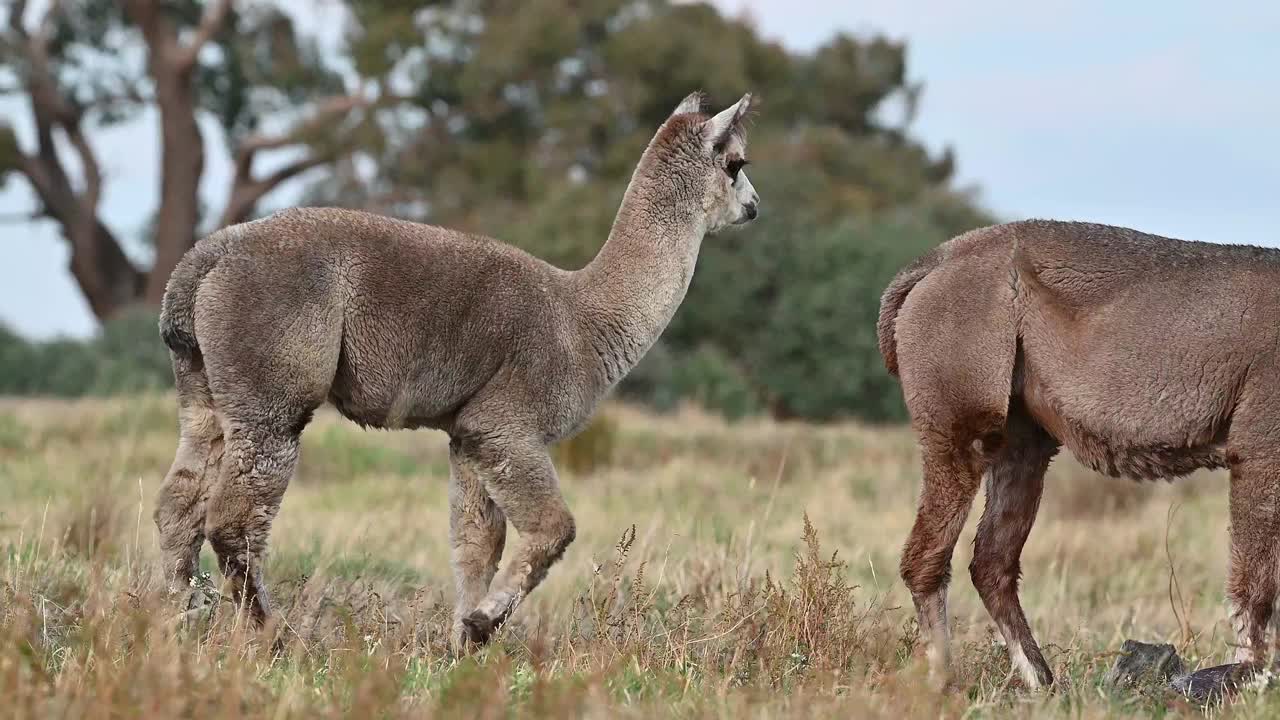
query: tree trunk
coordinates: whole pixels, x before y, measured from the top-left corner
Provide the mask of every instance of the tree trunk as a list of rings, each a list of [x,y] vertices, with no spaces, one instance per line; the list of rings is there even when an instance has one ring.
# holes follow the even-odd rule
[[[50,54],[64,49],[54,43],[63,3],[49,3],[42,20],[33,32],[23,24],[26,2],[19,0],[8,17],[8,31],[0,40],[0,45],[11,46],[28,61],[21,79],[30,98],[37,135],[37,150],[30,154],[19,152],[18,165],[43,203],[42,214],[58,222],[71,248],[70,269],[95,315],[104,321],[124,307],[141,301],[154,307],[161,303],[169,276],[196,240],[200,222],[199,187],[204,168],[205,147],[198,123],[197,91],[194,80],[199,53],[225,26],[234,8],[235,0],[207,0],[199,23],[186,41],[164,0],[123,0],[127,20],[141,31],[147,52],[147,66],[161,123],[160,196],[154,231],[155,260],[146,273],[133,266],[109,229],[98,218],[103,178],[91,145],[80,129],[87,109],[59,88]],[[247,220],[262,197],[284,181],[333,159],[333,152],[314,152],[259,179],[251,173],[255,151],[304,144],[303,136],[370,104],[360,93],[324,100],[312,121],[281,137],[256,137],[238,154],[231,195],[221,218],[221,225]],[[56,130],[64,131],[67,142],[80,158],[83,178],[74,184],[54,143]]]
[[[145,299],[148,304],[158,306],[162,300],[168,277],[186,252],[195,243],[199,216],[198,190],[204,162],[203,140],[196,119],[194,91],[188,72],[167,72],[163,71],[152,73],[156,80],[156,99],[160,114],[161,128],[161,195],[155,231],[155,261],[146,284]]]
[[[70,249],[70,269],[92,311],[100,321],[108,319],[119,310],[142,299],[146,276],[134,267],[111,232],[99,219],[94,207],[75,192],[53,148],[51,134],[46,125],[38,130],[41,137],[41,151],[36,155],[24,157],[20,168],[43,205],[44,213],[58,223]]]
[[[114,236],[104,224],[95,219],[89,227],[79,224],[63,224],[63,230],[73,249],[70,261],[70,269],[96,317],[101,321],[108,320],[121,310],[142,300],[145,276],[136,269],[124,254]]]

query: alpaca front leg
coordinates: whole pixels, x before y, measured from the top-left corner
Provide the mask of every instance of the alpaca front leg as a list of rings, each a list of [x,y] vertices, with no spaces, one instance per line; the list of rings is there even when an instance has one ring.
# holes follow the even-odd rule
[[[549,569],[562,555],[575,536],[575,524],[560,491],[554,468],[544,448],[539,447],[502,448],[497,459],[484,474],[489,495],[520,535],[519,545],[491,586],[488,593],[472,612],[462,620],[470,640],[477,643],[486,643],[494,631],[508,618],[518,605],[545,577]]]
[[[449,495],[450,507],[450,540],[456,589],[453,635],[453,641],[461,646],[471,637],[462,620],[473,612],[488,592],[504,549],[506,532],[506,518],[486,491],[480,469],[459,451],[459,444],[455,442],[450,445],[451,474]]]

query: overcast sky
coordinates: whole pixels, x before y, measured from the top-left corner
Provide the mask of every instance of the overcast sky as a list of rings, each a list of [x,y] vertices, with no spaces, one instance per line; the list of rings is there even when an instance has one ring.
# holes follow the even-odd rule
[[[909,73],[926,86],[914,129],[933,147],[955,146],[961,182],[980,186],[982,202],[1003,218],[1045,217],[1106,222],[1187,239],[1280,246],[1280,45],[1280,3],[1236,0],[1201,1],[1005,0],[864,0],[850,4],[808,0],[716,0],[730,14],[747,10],[764,33],[796,49],[810,49],[836,30],[883,33],[909,41]],[[31,336],[91,333],[95,324],[66,270],[67,254],[51,225],[0,223],[0,320]],[[154,125],[148,122],[93,137],[109,180],[102,213],[120,235],[134,235],[154,205],[157,161]],[[203,194],[219,207],[229,169],[210,132],[210,148]],[[33,207],[23,181],[14,178],[0,194],[0,217]],[[10,100],[0,100],[0,114],[24,121],[25,109]],[[269,198],[277,206],[295,197],[296,186]],[[767,169],[757,169],[759,188],[767,193]],[[309,16],[325,24],[324,0]]]

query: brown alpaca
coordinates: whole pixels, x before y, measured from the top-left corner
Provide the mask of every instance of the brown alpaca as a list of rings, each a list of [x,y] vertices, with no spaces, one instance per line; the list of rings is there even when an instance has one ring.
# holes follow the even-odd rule
[[[359,212],[336,209],[296,209],[221,230],[200,241],[174,270],[164,298],[160,327],[173,359],[180,409],[181,438],[175,461],[160,491],[154,516],[171,588],[188,585],[206,536],[236,597],[262,623],[271,612],[260,571],[271,525],[297,461],[300,435],[316,408],[328,400],[345,416],[368,428],[439,428],[451,436],[450,533],[456,588],[455,639],[483,643],[537,585],[575,537],[575,523],[562,497],[547,447],[582,427],[604,395],[642,358],[670,320],[686,293],[703,236],[756,217],[758,197],[745,173],[744,120],[750,95],[717,115],[708,115],[697,92],[685,99],[662,125],[639,161],[607,241],[591,263],[578,271],[564,271],[496,240]],[[508,521],[518,530],[522,543],[495,580]]]
[[[1175,240],[1104,225],[1029,220],[979,229],[952,239],[902,271],[884,293],[878,327],[880,347],[889,371],[898,375],[922,452],[924,478],[917,518],[904,549],[900,572],[912,596],[933,669],[945,679],[948,662],[946,594],[953,548],[985,472],[987,505],[977,531],[970,577],[1006,642],[1013,662],[1029,686],[1050,685],[1053,677],[1029,628],[1017,594],[1021,550],[1036,516],[1046,469],[1061,445],[1098,473],[1137,479],[1170,478],[1201,468],[1230,468],[1231,562],[1228,588],[1239,645],[1237,660],[1262,664],[1269,654],[1265,634],[1276,596],[1280,540],[1280,317],[1280,251]]]

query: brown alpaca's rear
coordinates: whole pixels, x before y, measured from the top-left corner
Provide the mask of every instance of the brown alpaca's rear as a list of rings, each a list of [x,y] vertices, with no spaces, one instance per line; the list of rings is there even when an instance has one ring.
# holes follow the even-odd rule
[[[1272,395],[1280,384],[1276,353],[1280,311],[1280,251],[1180,241],[1097,224],[1028,221],[979,229],[956,238],[901,272],[883,295],[879,328],[880,344],[888,369],[898,375],[922,452],[924,477],[917,518],[904,549],[900,572],[912,596],[934,669],[945,675],[948,641],[946,594],[952,552],[982,477],[986,477],[987,505],[977,531],[970,577],[1006,641],[1013,662],[1029,686],[1049,685],[1053,677],[1032,635],[1017,596],[1020,554],[1037,512],[1047,466],[1061,445],[1099,473],[1137,479],[1172,478],[1200,468],[1231,468],[1231,566],[1228,590],[1241,649],[1237,659],[1260,663],[1266,659],[1265,631],[1276,594],[1276,571],[1280,553],[1280,405]]]

